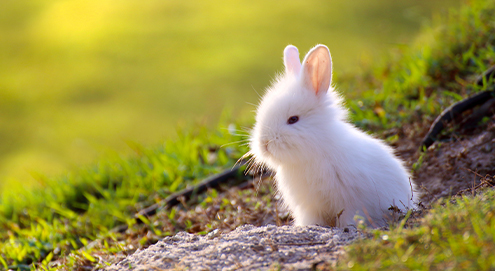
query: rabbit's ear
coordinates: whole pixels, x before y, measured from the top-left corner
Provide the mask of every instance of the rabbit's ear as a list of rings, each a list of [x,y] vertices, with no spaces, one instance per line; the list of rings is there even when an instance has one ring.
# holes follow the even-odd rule
[[[293,45],[289,45],[285,48],[284,53],[284,64],[286,69],[286,73],[290,73],[295,75],[298,76],[300,72],[301,68],[301,64],[300,62],[298,49],[294,46]]]
[[[309,89],[314,91],[317,95],[321,93],[326,93],[330,87],[332,74],[332,62],[329,50],[325,45],[317,45],[307,54],[303,62],[303,68],[302,81],[305,86]]]

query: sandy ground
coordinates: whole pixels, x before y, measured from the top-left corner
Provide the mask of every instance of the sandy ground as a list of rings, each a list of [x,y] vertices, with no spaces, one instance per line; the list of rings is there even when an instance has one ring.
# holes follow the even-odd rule
[[[257,227],[250,225],[244,225],[229,233],[223,235],[212,232],[205,236],[200,236],[183,232],[164,239],[144,250],[139,250],[119,263],[111,266],[107,270],[241,270],[267,270],[280,268],[284,270],[310,270],[323,261],[327,263],[336,263],[336,261],[343,252],[343,246],[361,236],[355,229],[343,229],[315,226],[296,227],[290,226],[283,226],[279,227],[272,225]]]

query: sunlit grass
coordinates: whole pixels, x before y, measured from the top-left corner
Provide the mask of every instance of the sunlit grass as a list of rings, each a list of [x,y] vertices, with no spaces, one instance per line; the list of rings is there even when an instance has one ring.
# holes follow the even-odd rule
[[[422,221],[420,226],[408,229],[397,227],[388,231],[373,231],[373,238],[351,245],[347,250],[349,254],[345,261],[342,261],[339,269],[366,270],[493,270],[495,266],[495,196],[493,188],[476,197],[466,197],[458,199],[453,203],[448,200],[444,200],[434,205],[433,209]]]
[[[50,256],[56,259],[84,246],[91,240],[109,235],[112,228],[123,224],[132,226],[135,222],[132,216],[142,208],[150,205],[174,192],[234,165],[237,159],[246,151],[245,147],[228,147],[220,148],[223,144],[241,140],[240,136],[230,134],[225,126],[221,126],[218,133],[210,133],[204,127],[180,133],[179,139],[167,142],[153,149],[149,149],[133,144],[136,158],[126,159],[118,157],[110,158],[86,169],[55,179],[39,177],[37,186],[19,188],[8,193],[4,192],[0,202],[0,228],[4,229],[0,237],[0,257],[12,268],[28,268],[29,264],[41,262]],[[92,251],[84,251],[74,253],[84,256]]]
[[[303,53],[316,44],[323,43],[330,47],[334,58],[337,82],[341,73],[359,70],[360,66],[400,44],[408,44],[423,22],[428,20],[432,11],[442,12],[460,0],[402,2],[389,0],[371,1],[286,1],[282,2],[252,1],[162,1],[154,0],[143,2],[106,0],[34,1],[3,1],[0,17],[0,184],[5,183],[5,177],[26,183],[32,181],[31,172],[50,175],[87,164],[108,150],[128,151],[125,141],[132,140],[147,145],[175,136],[174,129],[178,122],[190,123],[200,120],[211,127],[216,123],[223,108],[227,106],[238,116],[248,116],[253,108],[245,102],[257,103],[258,95],[282,67],[281,56],[283,48],[290,43],[299,47]]]
[[[493,36],[494,26],[491,20],[495,15],[495,11],[492,7],[494,1],[470,1],[470,8],[464,8],[458,11],[452,11],[448,16],[436,18],[435,26],[424,29],[418,38],[416,44],[410,48],[398,49],[395,53],[395,60],[387,59],[379,64],[380,68],[369,69],[365,75],[360,77],[369,79],[364,81],[356,80],[358,85],[353,87],[364,90],[356,94],[348,93],[351,99],[348,103],[353,112],[353,118],[357,124],[368,128],[379,127],[391,127],[399,125],[413,116],[412,111],[426,115],[437,115],[454,102],[479,91],[486,89],[491,83],[487,82],[481,87],[476,85],[476,78],[490,67],[495,64],[495,36]],[[347,84],[356,84],[355,81]],[[372,96],[374,99],[365,99]]]

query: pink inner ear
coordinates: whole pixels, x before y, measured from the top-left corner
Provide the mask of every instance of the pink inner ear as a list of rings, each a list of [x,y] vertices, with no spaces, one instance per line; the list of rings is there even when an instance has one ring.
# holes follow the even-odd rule
[[[301,64],[299,58],[299,53],[296,47],[291,45],[290,45],[285,48],[284,53],[284,64],[286,68],[287,73],[292,73],[290,74],[298,75],[300,72],[301,68]]]
[[[304,66],[305,68],[304,75],[306,83],[310,85],[307,86],[312,88],[317,94],[321,92],[327,92],[331,82],[331,60],[330,55],[328,50],[325,46],[321,45],[310,51],[305,60]]]
[[[314,59],[308,60],[308,68],[312,70],[308,71],[310,72],[311,80],[311,81],[314,91],[315,89],[317,94],[319,90],[319,86],[321,82],[321,78],[318,77],[319,73],[318,72],[319,66],[318,59],[316,58],[312,58]],[[310,60],[313,63],[309,63]]]

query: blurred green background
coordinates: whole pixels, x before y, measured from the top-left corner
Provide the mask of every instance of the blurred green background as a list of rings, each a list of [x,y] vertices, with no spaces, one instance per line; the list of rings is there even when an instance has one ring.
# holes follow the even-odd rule
[[[431,15],[459,5],[460,0],[428,0],[406,1],[387,0],[281,1],[190,1],[149,0],[143,1],[113,0],[2,0],[0,4],[0,185],[32,182],[35,174],[53,175],[90,162],[107,152],[127,153],[129,141],[144,145],[155,144],[164,138],[173,136],[178,123],[185,125],[200,122],[208,125],[215,124],[224,108],[230,110],[236,117],[249,118],[259,95],[282,67],[282,51],[288,43],[298,46],[302,55],[318,42],[328,45],[332,53],[337,83],[340,75],[354,73],[391,49],[410,44],[423,23],[431,19]]]

